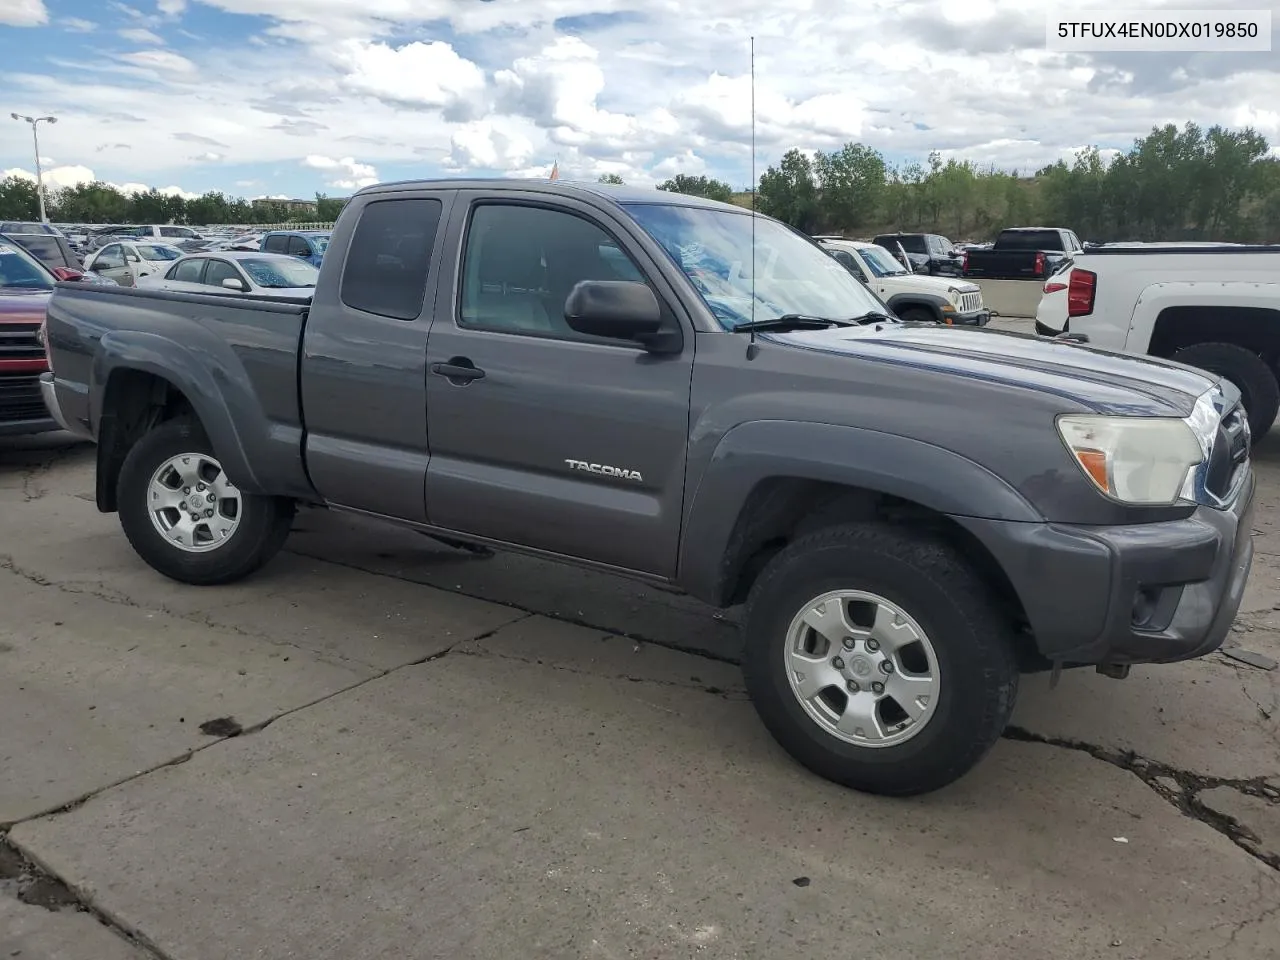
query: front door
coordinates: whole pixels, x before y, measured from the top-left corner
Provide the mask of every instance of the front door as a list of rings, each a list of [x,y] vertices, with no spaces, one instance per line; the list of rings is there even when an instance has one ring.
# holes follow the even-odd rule
[[[442,281],[427,344],[427,419],[431,458],[427,470],[426,507],[432,525],[660,576],[674,575],[682,509],[694,340],[687,318],[675,313],[673,293],[617,220],[576,201],[529,194],[496,201],[462,193],[450,223],[451,249],[461,244],[460,273]],[[592,280],[642,280],[656,292],[668,323],[683,329],[683,353],[658,357],[633,343],[583,336],[570,329],[564,318],[564,302],[577,281]]]
[[[107,245],[94,259],[93,272],[103,277],[111,279],[121,286],[131,286],[133,282],[133,276],[125,257],[124,247],[118,243]]]

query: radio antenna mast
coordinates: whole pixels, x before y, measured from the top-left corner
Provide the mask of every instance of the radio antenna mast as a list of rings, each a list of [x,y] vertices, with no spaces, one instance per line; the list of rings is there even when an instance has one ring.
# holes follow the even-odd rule
[[[756,298],[755,294],[757,254],[756,245],[756,196],[758,185],[756,174],[756,134],[754,36],[750,36],[750,102],[751,124],[751,211],[752,215],[751,244],[751,303],[750,318],[753,325],[750,332],[748,359],[753,359],[756,354],[754,322],[755,318]]]

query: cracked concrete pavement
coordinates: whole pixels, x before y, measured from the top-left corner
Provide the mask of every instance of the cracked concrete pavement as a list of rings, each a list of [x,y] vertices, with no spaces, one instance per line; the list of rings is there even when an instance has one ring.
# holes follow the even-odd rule
[[[190,589],[155,576],[132,554],[115,521],[92,506],[92,449],[50,436],[0,445],[0,955],[31,960],[452,957],[776,957],[787,951],[834,955],[1012,958],[1258,958],[1280,954],[1280,676],[1216,655],[1194,663],[1135,670],[1125,682],[1069,671],[1052,693],[1046,677],[1026,678],[1012,729],[975,773],[945,791],[909,801],[880,800],[837,788],[798,769],[771,741],[750,710],[736,669],[734,620],[665,591],[518,557],[472,558],[417,535],[313,510],[301,513],[285,554],[253,580],[224,588]],[[1258,558],[1233,641],[1280,659],[1280,440],[1259,450]]]

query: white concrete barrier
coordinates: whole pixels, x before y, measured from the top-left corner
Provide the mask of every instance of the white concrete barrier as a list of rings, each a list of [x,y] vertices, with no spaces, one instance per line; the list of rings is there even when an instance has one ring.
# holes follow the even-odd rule
[[[981,288],[985,306],[1003,317],[1016,317],[1033,318],[1042,295],[1043,281],[1019,280],[992,280],[969,278]]]

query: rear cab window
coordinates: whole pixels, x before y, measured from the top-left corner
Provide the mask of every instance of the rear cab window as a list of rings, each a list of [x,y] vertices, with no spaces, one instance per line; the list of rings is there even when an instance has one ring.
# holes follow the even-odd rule
[[[1050,230],[1020,230],[1016,231],[1004,231],[998,237],[993,249],[1004,250],[1058,250],[1063,248],[1063,239],[1058,231]]]
[[[443,208],[441,199],[426,197],[393,198],[369,201],[362,209],[348,248],[340,284],[340,300],[349,308],[398,320],[415,320],[422,312],[431,260]]]

